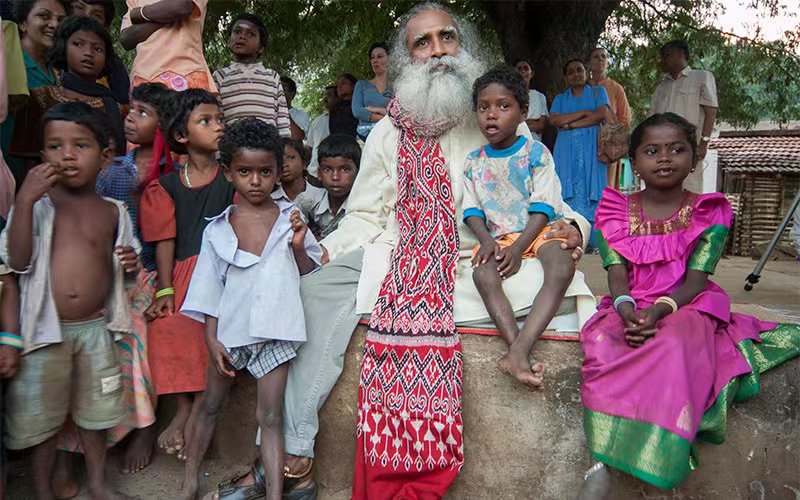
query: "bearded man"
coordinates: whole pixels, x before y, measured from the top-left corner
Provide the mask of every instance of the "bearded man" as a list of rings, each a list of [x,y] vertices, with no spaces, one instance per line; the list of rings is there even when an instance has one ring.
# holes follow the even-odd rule
[[[372,313],[362,363],[358,413],[358,439],[353,498],[435,498],[443,496],[463,464],[461,405],[461,351],[456,325],[492,324],[473,282],[470,256],[478,240],[462,221],[463,170],[465,157],[484,143],[472,112],[472,83],[483,71],[474,30],[439,4],[427,3],[415,7],[401,20],[391,57],[396,97],[389,105],[388,116],[376,124],[366,143],[358,176],[349,197],[347,214],[336,230],[321,242],[331,261],[301,281],[308,339],[290,366],[285,394],[286,499],[312,498],[317,491],[311,475],[319,411],[341,373],[347,346],[362,315]],[[505,282],[504,289],[518,317],[525,317],[543,281],[543,271],[537,259],[525,259],[519,272]],[[561,324],[576,329],[594,312],[594,299],[579,272],[565,295],[570,298]],[[582,241],[588,241],[588,222],[570,211],[564,220],[554,222],[550,237],[566,238],[563,248],[572,248],[575,261],[582,255]],[[252,475],[227,485],[230,492],[254,482]],[[257,463],[254,488],[264,479]],[[517,134],[531,136],[522,122]]]

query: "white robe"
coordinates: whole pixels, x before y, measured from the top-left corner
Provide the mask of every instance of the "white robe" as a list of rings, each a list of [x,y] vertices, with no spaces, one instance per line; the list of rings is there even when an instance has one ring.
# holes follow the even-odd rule
[[[397,189],[397,148],[399,131],[386,116],[376,124],[369,136],[362,155],[360,169],[348,199],[347,211],[338,228],[320,243],[328,250],[330,260],[359,248],[364,247],[363,265],[357,291],[357,314],[367,314],[372,312],[384,278],[389,271],[391,252],[398,241],[395,208]],[[467,155],[486,143],[473,118],[468,121],[441,136],[440,143],[443,156],[449,168],[453,188],[460,241],[460,257],[457,266],[454,301],[454,318],[457,323],[480,321],[489,317],[482,300],[472,280],[471,255],[479,240],[462,220],[463,178],[464,165]],[[514,310],[518,311],[530,307],[543,282],[543,269],[538,259],[523,259],[520,272],[503,282],[503,288]],[[561,321],[558,328],[577,331],[595,311],[595,300],[584,280],[582,272],[576,272],[565,296],[576,296],[577,314],[567,327]],[[589,240],[590,224],[565,204],[565,219],[578,222],[585,243]],[[525,123],[521,123],[517,133],[530,138],[530,133]]]

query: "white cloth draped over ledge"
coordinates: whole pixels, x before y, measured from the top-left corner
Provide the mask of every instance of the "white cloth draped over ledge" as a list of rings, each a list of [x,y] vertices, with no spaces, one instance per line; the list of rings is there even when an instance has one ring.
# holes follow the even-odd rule
[[[397,186],[397,146],[399,130],[385,117],[372,130],[363,151],[359,172],[348,200],[347,213],[336,230],[321,242],[332,260],[360,247],[364,248],[363,266],[357,290],[357,314],[368,314],[372,312],[383,280],[389,269],[391,252],[396,243],[396,218],[394,210]],[[486,143],[473,118],[443,135],[440,140],[443,155],[449,168],[453,187],[460,242],[460,258],[457,268],[455,288],[455,320],[458,324],[487,319],[488,315],[480,296],[472,281],[471,254],[478,242],[475,236],[462,220],[463,178],[464,162],[468,154]],[[521,311],[531,305],[543,282],[543,269],[538,259],[524,259],[518,273],[504,282],[504,290],[515,311]],[[595,299],[585,282],[582,273],[577,272],[565,296],[576,297],[577,315],[570,326],[559,322],[559,329],[577,330],[595,313]],[[565,204],[565,219],[577,222],[585,244],[589,239],[590,224]],[[530,132],[523,122],[516,133],[530,138]]]

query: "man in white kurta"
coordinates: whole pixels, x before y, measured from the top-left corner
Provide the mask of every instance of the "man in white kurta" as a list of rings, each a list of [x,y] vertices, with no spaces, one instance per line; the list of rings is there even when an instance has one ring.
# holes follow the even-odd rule
[[[319,428],[318,413],[342,371],[345,352],[354,330],[362,316],[372,312],[382,283],[389,269],[391,253],[398,239],[395,206],[397,195],[397,167],[399,130],[385,117],[373,129],[364,148],[360,170],[348,200],[347,212],[338,229],[321,241],[331,261],[315,273],[302,279],[301,287],[307,330],[307,342],[300,349],[290,369],[286,387],[284,429],[288,483],[294,491],[313,488],[311,469],[315,439]],[[413,37],[402,24],[393,55],[396,59],[398,99],[420,109],[443,109],[442,113],[463,117],[455,127],[437,139],[451,179],[460,241],[460,259],[457,266],[454,299],[454,316],[457,325],[489,323],[489,316],[472,281],[471,252],[479,241],[462,221],[463,177],[464,163],[468,154],[485,143],[471,111],[471,86],[483,66],[472,62],[472,70],[458,81],[458,91],[449,83],[437,94],[422,79],[420,92],[402,92],[403,65],[424,72],[427,62],[439,66],[460,64],[458,47],[450,53],[417,56],[427,39],[433,47],[440,41],[423,33]],[[543,272],[538,259],[525,259],[519,272],[504,283],[505,293],[520,318],[526,315],[543,281]],[[561,328],[577,330],[594,311],[595,299],[577,271],[574,279],[565,295],[570,298],[569,313],[556,318]],[[565,219],[554,223],[555,235],[567,238],[572,249],[589,239],[589,223],[566,207]],[[471,28],[446,13],[447,26],[437,28],[442,35],[441,43],[448,44],[457,39],[463,53],[469,53],[478,37],[470,34]],[[443,7],[425,3],[419,16],[431,11],[446,12]],[[522,122],[517,133],[530,138],[528,127]],[[443,106],[428,106],[437,100],[447,99]],[[456,99],[460,99],[455,107],[450,104]],[[405,79],[413,82],[414,75]]]

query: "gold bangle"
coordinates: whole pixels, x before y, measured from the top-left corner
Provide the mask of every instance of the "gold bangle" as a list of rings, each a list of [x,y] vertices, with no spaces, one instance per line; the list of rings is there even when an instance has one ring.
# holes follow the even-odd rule
[[[155,298],[158,299],[164,297],[164,296],[173,295],[175,294],[174,288],[172,287],[162,289],[158,290],[155,294]]]
[[[658,298],[655,302],[655,304],[659,304],[659,303],[667,305],[672,309],[671,313],[675,313],[678,309],[678,305],[675,300],[668,296],[663,296]]]

